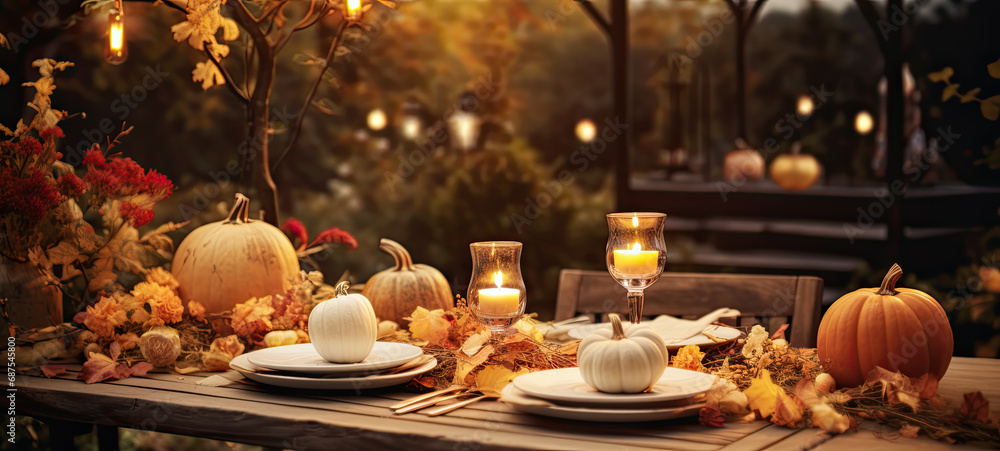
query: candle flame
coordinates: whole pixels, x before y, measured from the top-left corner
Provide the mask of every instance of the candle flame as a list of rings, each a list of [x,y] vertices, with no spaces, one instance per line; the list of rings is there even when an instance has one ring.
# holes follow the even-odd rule
[[[638,217],[637,219],[637,214],[634,214],[632,221],[632,222],[634,228],[638,228],[639,224]]]
[[[641,250],[641,245],[637,242],[633,244],[632,251],[635,252],[640,252]]]
[[[347,0],[347,7],[349,15],[353,17],[357,13],[361,6],[361,0]]]
[[[501,288],[503,280],[503,276],[501,271],[499,270],[495,273],[494,277],[495,283],[497,288]]]

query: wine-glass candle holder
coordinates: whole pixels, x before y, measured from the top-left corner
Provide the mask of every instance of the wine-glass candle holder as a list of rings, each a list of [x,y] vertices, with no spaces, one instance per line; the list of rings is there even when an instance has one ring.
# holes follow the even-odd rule
[[[662,273],[666,262],[666,248],[663,231],[666,215],[662,213],[612,213],[607,215],[609,234],[606,251],[607,266],[611,276],[627,289],[628,314],[631,323],[637,324],[641,321],[644,297],[644,289],[654,283]]]
[[[522,243],[510,241],[470,243],[473,265],[473,270],[467,296],[468,305],[472,313],[479,322],[494,333],[501,333],[517,322],[524,313],[526,302],[526,292],[520,269],[520,258]]]

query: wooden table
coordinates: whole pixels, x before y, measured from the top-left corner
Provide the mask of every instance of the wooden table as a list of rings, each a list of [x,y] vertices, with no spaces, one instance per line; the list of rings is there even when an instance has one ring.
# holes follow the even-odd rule
[[[860,424],[861,432],[831,436],[818,429],[788,429],[765,422],[728,423],[722,428],[701,427],[695,418],[636,424],[606,424],[569,421],[517,413],[501,402],[483,401],[441,417],[428,417],[419,413],[396,416],[386,407],[413,394],[389,388],[361,393],[301,391],[264,387],[245,381],[216,387],[196,384],[211,374],[181,376],[171,373],[157,373],[114,382],[88,385],[75,379],[80,367],[70,366],[71,372],[52,379],[25,376],[17,378],[16,413],[44,418],[143,429],[291,449],[438,449],[461,450],[498,449],[682,449],[705,450],[728,449],[877,449],[948,448],[946,444],[925,438],[906,439],[871,422]],[[1000,359],[955,358],[938,391],[951,403],[958,406],[965,392],[981,390],[990,401],[993,413],[1000,409]]]

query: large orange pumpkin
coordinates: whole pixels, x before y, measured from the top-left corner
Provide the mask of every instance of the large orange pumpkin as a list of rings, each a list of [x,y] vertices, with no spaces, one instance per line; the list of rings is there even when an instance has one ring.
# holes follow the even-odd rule
[[[940,379],[945,373],[951,361],[953,348],[952,331],[944,310],[935,299],[920,290],[894,287],[902,274],[901,268],[894,263],[879,288],[864,288],[844,295],[831,306],[820,324],[818,335],[818,355],[839,387],[853,387],[863,384],[868,373],[877,366],[912,377],[919,377],[929,373]]]
[[[454,307],[454,296],[447,279],[436,268],[423,264],[414,264],[413,259],[405,248],[395,241],[383,238],[380,242],[380,249],[392,255],[395,261],[395,266],[373,275],[365,284],[362,294],[369,299],[379,320],[388,320],[401,324],[405,323],[404,318],[410,316],[418,306],[431,310],[439,309],[448,310]]]

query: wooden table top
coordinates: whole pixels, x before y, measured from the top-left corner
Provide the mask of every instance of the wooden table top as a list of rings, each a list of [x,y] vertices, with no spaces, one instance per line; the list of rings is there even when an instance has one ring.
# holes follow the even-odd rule
[[[197,384],[212,373],[181,376],[173,373],[158,373],[113,382],[88,385],[75,379],[81,365],[69,365],[70,373],[51,379],[23,376],[17,378],[17,412],[23,415],[150,430],[290,449],[377,449],[392,448],[468,450],[491,449],[636,449],[681,449],[704,450],[733,449],[869,449],[954,448],[927,438],[907,439],[873,422],[861,423],[859,432],[831,436],[818,429],[787,429],[762,421],[726,424],[721,428],[701,427],[696,417],[647,423],[607,424],[564,420],[519,413],[499,401],[482,401],[437,418],[415,413],[396,416],[387,407],[414,394],[393,388],[356,392],[304,391],[266,387],[242,380],[217,387]],[[989,401],[994,414],[1000,407],[1000,359],[954,358],[938,392],[953,405],[959,405],[965,392],[981,390]]]

